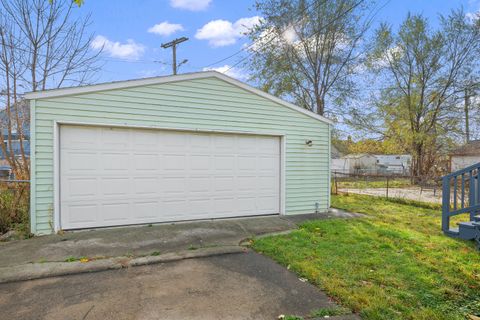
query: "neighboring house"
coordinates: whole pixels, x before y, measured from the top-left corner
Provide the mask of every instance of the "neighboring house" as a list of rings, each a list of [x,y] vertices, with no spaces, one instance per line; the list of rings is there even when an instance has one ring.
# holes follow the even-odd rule
[[[378,173],[393,174],[409,175],[412,161],[411,155],[405,154],[402,155],[374,155],[377,161],[378,169]]]
[[[12,130],[10,138],[9,135],[9,131],[6,127],[8,122],[8,116],[6,110],[0,110],[0,124],[3,129],[0,128],[0,130],[3,134],[3,139],[6,145],[7,154],[10,154],[10,146],[9,144],[11,140],[11,147],[15,156],[21,156],[21,149],[20,136],[16,130],[17,126],[16,122],[12,119]],[[29,128],[29,121],[24,121],[22,126],[23,136],[23,140],[22,138],[24,152],[27,159],[30,155]],[[19,111],[19,117],[29,119],[29,113],[28,104],[23,101],[18,105]],[[0,160],[4,160],[6,157],[1,147],[0,150]],[[11,118],[15,118],[13,114]]]
[[[13,153],[16,157],[21,155],[21,145],[20,141],[16,135],[12,135],[12,141],[11,139]],[[28,137],[27,137],[22,141],[23,143],[23,147],[25,154],[25,155],[28,159],[30,155],[30,142]],[[10,154],[10,149],[8,137],[4,135],[3,140],[4,138],[5,145],[6,143],[7,154]],[[4,153],[3,152],[2,148],[0,148],[0,159],[4,159],[6,158]]]
[[[204,72],[109,83],[82,87],[59,89],[26,94],[31,103],[31,167],[31,231],[36,234],[47,234],[63,230],[203,219],[238,217],[276,214],[289,215],[327,211],[330,203],[330,120],[261,91],[217,72]]]
[[[332,158],[331,161],[331,171],[335,173],[343,173],[347,174],[351,172],[347,163],[347,159],[345,159],[341,157],[342,158]]]
[[[480,162],[480,140],[473,140],[464,145],[457,148],[453,150],[450,154],[450,171],[453,172],[464,168],[469,166]]]
[[[13,178],[11,167],[7,165],[0,165],[0,180],[11,179]]]
[[[332,143],[331,148],[331,159],[338,159],[343,156],[342,155],[342,154]]]
[[[331,168],[333,172],[348,174],[369,174],[367,173],[375,174],[377,169],[376,164],[376,160],[375,156],[368,154],[350,154],[337,159],[332,159],[332,163]]]

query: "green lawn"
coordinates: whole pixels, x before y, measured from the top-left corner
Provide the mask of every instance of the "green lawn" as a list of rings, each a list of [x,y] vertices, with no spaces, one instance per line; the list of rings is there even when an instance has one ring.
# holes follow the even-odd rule
[[[418,205],[412,202],[401,202],[360,195],[344,195],[332,197],[332,206],[354,212],[366,213],[366,218],[345,220],[339,219],[309,221],[290,234],[253,240],[253,249],[271,257],[321,288],[342,305],[360,314],[363,319],[464,319],[469,315],[480,315],[480,255],[473,242],[460,241],[446,237],[440,231],[440,210],[438,205]]]

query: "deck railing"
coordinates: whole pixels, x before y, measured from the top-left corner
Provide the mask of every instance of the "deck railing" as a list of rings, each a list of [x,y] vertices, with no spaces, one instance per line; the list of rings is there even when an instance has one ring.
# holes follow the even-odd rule
[[[478,178],[480,173],[480,163],[476,164],[449,174],[443,177],[442,184],[442,230],[446,233],[453,235],[459,232],[455,229],[450,229],[450,218],[457,215],[469,213],[471,222],[475,220],[475,216],[480,210],[480,179]]]

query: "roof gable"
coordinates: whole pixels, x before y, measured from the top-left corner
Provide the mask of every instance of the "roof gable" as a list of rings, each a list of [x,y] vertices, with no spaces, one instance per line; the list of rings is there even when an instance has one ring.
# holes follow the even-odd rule
[[[178,75],[157,77],[140,79],[105,83],[87,86],[56,89],[26,93],[25,98],[31,100],[58,97],[83,94],[104,91],[145,86],[150,85],[176,82],[196,79],[209,78],[213,77],[221,80],[254,94],[265,98],[283,106],[304,114],[310,117],[328,124],[334,124],[331,120],[281,99],[251,86],[221,73],[214,71],[191,73]]]
[[[473,140],[461,146],[454,149],[450,154],[450,155],[455,156],[479,156],[480,154],[480,140]]]

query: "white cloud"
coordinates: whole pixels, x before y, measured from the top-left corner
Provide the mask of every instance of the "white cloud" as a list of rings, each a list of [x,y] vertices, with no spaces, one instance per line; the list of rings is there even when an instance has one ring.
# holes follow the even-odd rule
[[[184,27],[180,24],[169,23],[168,21],[164,21],[149,28],[148,31],[150,33],[154,33],[163,36],[169,36],[178,31],[183,31]]]
[[[244,37],[248,30],[252,28],[260,22],[261,18],[258,16],[253,16],[255,17],[242,18],[233,23],[229,21],[220,19],[211,21],[206,24],[201,28],[197,30],[195,37],[200,40],[208,40],[211,46],[216,47],[227,46],[236,43],[237,39]]]
[[[372,62],[374,67],[380,69],[389,66],[390,62],[391,61],[399,58],[403,55],[403,51],[401,47],[396,46],[394,47],[388,48],[383,54],[374,61]]]
[[[126,43],[114,42],[103,36],[97,35],[90,44],[91,48],[99,50],[103,48],[104,52],[108,53],[110,57],[122,58],[137,59],[145,52],[145,47],[141,44],[136,43],[133,39],[128,39]]]
[[[261,21],[261,17],[259,16],[252,16],[254,17],[245,18],[241,18],[236,21],[233,25],[234,29],[239,33],[243,35],[245,35],[251,29],[256,25],[258,25]]]
[[[175,8],[183,9],[193,11],[198,11],[205,10],[210,4],[212,0],[170,0],[170,5]]]
[[[299,36],[296,31],[294,27],[291,25],[280,31],[270,27],[263,30],[258,36],[254,43],[251,45],[250,50],[254,52],[260,51],[266,46],[280,47],[285,45],[292,46],[301,52],[301,50],[304,48],[299,40]]]
[[[229,65],[223,65],[225,66],[210,68],[203,68],[203,71],[216,71],[227,75],[237,79],[240,80],[247,80],[248,78],[248,74],[242,70],[238,68],[234,67],[232,67]]]

